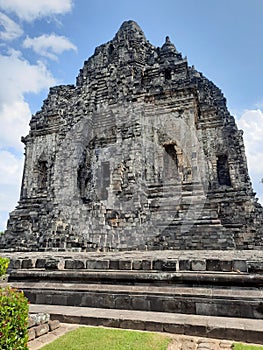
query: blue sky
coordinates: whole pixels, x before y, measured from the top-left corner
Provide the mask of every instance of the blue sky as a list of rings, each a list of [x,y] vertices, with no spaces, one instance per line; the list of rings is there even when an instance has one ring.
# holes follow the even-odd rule
[[[13,210],[18,200],[23,166],[23,146],[19,139],[28,133],[28,125],[31,115],[41,108],[42,102],[46,97],[50,86],[61,84],[73,84],[84,61],[94,52],[95,47],[112,39],[124,20],[133,19],[140,25],[149,41],[156,46],[161,46],[168,34],[180,53],[188,57],[189,65],[193,65],[220,88],[227,99],[228,108],[236,118],[239,127],[243,129],[250,174],[258,197],[263,203],[263,185],[259,182],[263,175],[263,47],[262,43],[263,33],[262,19],[263,9],[263,0],[132,0],[14,0],[10,1],[0,0],[0,70],[1,76],[0,97],[0,230],[4,229],[9,211]]]

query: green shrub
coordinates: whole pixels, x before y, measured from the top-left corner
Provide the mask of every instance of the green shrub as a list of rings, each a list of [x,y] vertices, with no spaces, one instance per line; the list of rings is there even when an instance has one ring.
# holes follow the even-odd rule
[[[9,260],[8,258],[4,258],[0,257],[0,276],[3,276],[6,272],[9,264]]]
[[[27,331],[28,321],[28,301],[22,292],[19,291],[10,287],[0,288],[0,350],[24,350],[28,349],[27,345],[28,335]]]

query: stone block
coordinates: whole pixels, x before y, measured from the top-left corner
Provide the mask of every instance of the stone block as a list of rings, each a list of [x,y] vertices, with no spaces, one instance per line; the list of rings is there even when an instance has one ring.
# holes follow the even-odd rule
[[[105,318],[99,320],[101,326],[105,327],[118,328],[119,328],[119,321],[118,319],[108,318],[103,319]]]
[[[238,272],[246,272],[248,271],[247,262],[244,260],[233,260],[233,271]]]
[[[180,313],[189,314],[196,314],[196,305],[195,301],[191,300],[181,300],[180,303],[180,311],[181,309]]]
[[[233,346],[233,342],[232,341],[222,340],[224,341],[220,341],[219,345],[221,349],[226,349],[231,350]]]
[[[208,301],[204,302],[197,302],[195,308],[196,306],[196,314],[199,315],[213,316],[217,316],[217,305]]]
[[[71,292],[73,293],[68,293],[67,297],[67,301],[66,305],[71,306],[81,306],[82,299],[83,297],[83,293],[77,293]]]
[[[218,259],[206,259],[206,267],[207,271],[221,271],[221,267],[220,260]]]
[[[115,306],[118,310],[119,309],[131,310],[132,308],[131,298],[129,296],[117,295],[115,301]]]
[[[36,332],[34,327],[33,327],[29,329],[28,330],[28,341],[34,340],[36,336]]]
[[[24,294],[26,298],[27,298],[29,302],[34,304],[36,303],[37,295],[34,290],[24,290]]]
[[[29,314],[28,319],[28,328],[30,328],[36,325],[36,319],[35,315]]]
[[[95,269],[96,267],[96,260],[87,260],[86,263],[86,269],[91,270]]]
[[[189,324],[185,324],[184,327],[184,334],[187,335],[202,337],[205,337],[207,333],[205,325],[200,325],[192,324],[194,325]]]
[[[166,297],[166,298],[163,299],[163,310],[161,311],[165,312],[176,313],[181,313],[182,311],[181,301],[171,297],[171,298]]]
[[[19,259],[10,259],[10,264],[9,262],[8,270],[17,269],[21,269],[22,263],[23,262]]]
[[[157,297],[153,296],[149,296],[148,298],[147,296],[147,299],[150,303],[150,311],[164,312],[163,311],[163,302],[162,298]]]
[[[145,324],[145,329],[146,331],[157,332],[163,332],[163,324],[162,322],[158,322],[146,321]]]
[[[248,268],[248,272],[253,273],[257,273],[262,274],[263,272],[263,261],[248,261],[247,264]]]
[[[132,263],[132,270],[141,270],[142,268],[142,260],[133,260]]]
[[[46,313],[40,313],[36,314],[36,325],[45,324],[43,323],[48,323],[48,322],[50,319],[50,315]]]
[[[62,270],[64,269],[64,265],[65,263],[63,259],[50,259],[46,261],[45,268],[47,270]]]
[[[47,259],[43,258],[38,258],[36,261],[35,267],[38,268],[45,268],[45,266]]]
[[[152,268],[152,261],[150,260],[142,260],[142,270],[151,270]]]
[[[34,268],[35,262],[35,260],[33,259],[27,258],[29,259],[24,259],[22,260],[22,264],[21,268],[24,269],[29,269]]]
[[[52,294],[47,294],[51,292],[40,292],[39,290],[39,293],[34,293],[35,299],[35,303],[38,304],[52,304]],[[30,301],[31,303],[31,298],[29,299]]]
[[[59,294],[50,294],[52,300],[51,304],[54,305],[67,305],[67,295]]]
[[[164,262],[163,260],[154,260],[152,264],[152,269],[155,270],[162,270],[162,269]]]
[[[204,259],[200,259],[198,260],[191,260],[191,270],[194,271],[206,271],[206,260]]]
[[[119,269],[122,270],[131,270],[132,268],[132,261],[130,260],[120,260],[119,263]]]
[[[46,324],[40,324],[40,325],[35,327],[36,338],[37,337],[39,337],[49,332],[49,327],[48,323],[44,323]]]
[[[151,309],[150,305],[150,301],[148,300],[146,296],[131,296],[132,308],[134,310],[139,310],[150,311]]]
[[[189,271],[191,268],[190,260],[181,259],[183,260],[179,260],[179,271]]]
[[[222,273],[223,272],[231,272],[233,268],[232,265],[232,261],[230,260],[220,260],[220,265]]]
[[[109,260],[96,260],[95,267],[95,269],[105,270],[109,268]]]
[[[96,307],[97,305],[96,293],[83,293],[83,294],[79,296],[81,296],[81,303],[77,306],[91,307]],[[76,306],[78,305],[74,305]]]
[[[163,331],[168,333],[177,334],[184,334],[184,327],[183,323],[182,325],[178,324],[180,325],[174,324],[167,323],[163,324]]]
[[[222,327],[216,327],[216,326],[212,328],[208,327],[207,328],[207,335],[209,338],[226,339],[228,338],[227,329],[226,329]],[[234,337],[233,339],[235,339]]]
[[[73,259],[68,259],[70,260],[65,260],[65,269],[84,269],[86,268],[86,264],[85,260]]]
[[[247,343],[254,343],[262,345],[262,331],[255,330],[248,330],[245,332],[243,332],[243,336],[241,340],[245,341]]]
[[[162,268],[163,271],[176,271],[177,269],[177,265],[178,261],[176,260],[168,260],[164,262]]]
[[[120,320],[119,323],[119,327],[123,329],[128,329],[141,330],[145,330],[145,323],[143,321],[135,320]]]
[[[49,328],[49,330],[52,331],[60,327],[60,322],[57,320],[51,320],[48,322]]]
[[[218,350],[218,346],[216,342],[213,340],[204,339],[199,341],[198,342],[198,350]]]
[[[119,260],[110,260],[109,265],[109,269],[116,270],[120,269],[119,268]]]
[[[110,309],[115,307],[115,305],[116,299],[115,301],[116,296],[111,294],[105,293],[101,293],[103,294],[96,294],[96,296],[94,299],[94,307],[106,308],[110,308]],[[130,299],[128,302],[128,305],[130,305]],[[126,298],[124,301],[125,304],[126,300]]]

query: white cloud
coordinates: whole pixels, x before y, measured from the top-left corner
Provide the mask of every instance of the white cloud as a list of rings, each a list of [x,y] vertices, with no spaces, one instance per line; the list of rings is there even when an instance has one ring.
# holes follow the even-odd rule
[[[16,51],[12,51],[9,55],[0,55],[0,72],[1,76],[0,95],[0,108],[3,101],[5,104],[12,103],[17,100],[21,101],[24,93],[32,92],[36,93],[40,92],[43,88],[47,88],[51,85],[55,83],[54,78],[43,63],[39,62],[35,65],[31,64],[27,61],[21,57],[20,53]]]
[[[11,40],[15,39],[19,37],[23,34],[23,31],[18,24],[17,24],[7,16],[4,13],[0,12],[0,20],[1,26],[5,29],[1,31],[0,32],[0,39],[5,40]]]
[[[257,192],[257,196],[263,205],[263,185],[260,181],[263,177],[263,112],[259,109],[255,110],[247,110],[242,114],[241,118],[237,120],[238,127],[244,131],[244,140],[245,148],[247,159],[249,172],[253,185],[253,189]]]
[[[0,231],[3,227],[3,223],[7,215],[8,211],[13,210],[18,199],[21,181],[23,162],[23,146],[20,139],[28,133],[28,126],[31,115],[31,112],[28,104],[24,98],[24,93],[37,93],[55,84],[55,80],[43,63],[31,64],[22,57],[20,51],[11,50],[8,55],[0,55],[0,74],[1,78],[0,91],[0,120],[1,124],[0,133]],[[15,150],[11,153],[10,149]]]
[[[0,184],[9,185],[15,185],[17,184],[17,180],[20,176],[21,178],[23,163],[23,161],[21,157],[17,157],[13,154],[10,152],[5,150],[1,150],[0,153]],[[2,210],[1,207],[0,210]]]
[[[12,51],[8,56],[0,55],[0,74],[1,78],[0,91],[0,118],[1,122],[0,137],[0,147],[13,147],[18,150],[22,150],[22,145],[20,141],[21,136],[27,134],[29,121],[31,116],[29,105],[24,101],[24,93],[38,93],[43,89],[55,84],[55,80],[51,74],[44,65],[40,62],[34,65],[23,59],[18,51]]]
[[[14,0],[10,1],[4,0],[0,0],[0,8],[8,12],[14,13],[23,20],[30,22],[38,18],[42,18],[42,17],[55,15],[62,14],[69,12],[72,8],[73,4],[73,0]]]
[[[12,210],[14,210],[16,204],[19,198],[23,167],[23,160],[22,156],[16,156],[10,152],[1,150],[0,153],[0,231],[4,230],[6,226],[6,221],[8,217],[8,213]]]
[[[0,149],[7,148],[11,147],[17,150],[22,151],[23,147],[21,140],[21,136],[25,136],[28,132],[28,126],[31,115],[30,109],[28,105],[25,101],[21,100],[22,101],[14,101],[13,103],[5,104],[1,106],[0,118],[1,122],[0,139]]]
[[[259,110],[247,110],[244,112],[239,120],[237,120],[238,125],[244,132],[244,140],[248,162],[250,172],[256,175],[263,177],[263,115],[262,111],[258,109]]]
[[[40,61],[33,64],[23,58],[22,53],[13,49],[9,49],[9,53],[0,55],[0,74],[1,78],[0,91],[0,121],[1,125],[0,132],[0,230],[4,229],[9,210],[13,210],[18,199],[21,184],[23,165],[23,146],[20,140],[22,136],[26,135],[29,129],[28,125],[31,117],[31,113],[29,105],[25,100],[25,93],[38,93],[42,90],[48,88],[56,83],[55,79],[45,65]],[[54,18],[56,15],[68,13],[72,8],[73,4],[73,0],[39,0],[35,1],[29,0],[0,0],[0,9],[6,13],[0,12],[0,39],[8,41],[18,38],[24,33],[20,25],[8,17],[6,12],[17,16],[22,21],[32,22],[36,19],[47,18]],[[55,59],[57,55],[67,50],[77,50],[75,46],[65,37],[53,35],[46,35],[36,38],[27,38],[24,42],[24,47],[32,48],[34,51],[43,56]]]
[[[41,55],[55,60],[57,59],[57,55],[63,53],[64,51],[73,50],[77,51],[77,47],[66,38],[66,37],[53,34],[49,35],[44,34],[38,37],[32,38],[27,37],[24,41],[23,43],[23,47],[27,48],[31,48],[37,53]]]

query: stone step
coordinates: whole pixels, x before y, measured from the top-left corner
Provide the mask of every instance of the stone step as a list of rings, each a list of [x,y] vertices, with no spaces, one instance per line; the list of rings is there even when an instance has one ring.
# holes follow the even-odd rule
[[[180,198],[185,197],[190,197],[195,196],[204,197],[205,195],[204,191],[201,189],[194,189],[190,191],[186,191],[179,186],[180,187],[176,187],[172,186],[174,187],[167,187],[169,188],[161,187],[148,189],[148,197],[151,198],[166,198],[176,196],[180,196]]]
[[[44,304],[87,307],[117,309],[150,311],[199,315],[233,317],[242,318],[263,319],[263,299],[262,290],[253,288],[241,287],[243,288],[211,288],[167,286],[139,285],[101,284],[72,283],[32,282],[13,282],[8,285],[24,291],[25,296],[27,297],[31,304]]]
[[[206,266],[203,260],[196,260],[192,267],[203,271],[168,272],[176,268],[177,262],[173,261],[167,262],[163,267],[167,272],[149,271],[119,270],[102,270],[98,269],[92,270],[77,270],[73,269],[56,271],[52,270],[34,269],[14,270],[10,272],[9,278],[9,282],[35,282],[86,283],[117,284],[126,285],[140,285],[163,286],[173,285],[174,286],[180,285],[187,286],[220,286],[251,287],[262,288],[263,284],[263,275],[242,272],[237,268],[247,268],[242,264],[236,263],[236,272],[211,272],[205,271]],[[187,260],[180,262],[181,269],[190,268]],[[227,261],[225,265],[227,269],[230,267]],[[129,262],[123,262],[123,264],[129,265]]]
[[[36,313],[41,312],[50,314],[51,320],[58,320],[64,323],[70,323],[88,325],[140,330],[172,333],[189,335],[203,337],[221,339],[228,339],[236,341],[249,342],[259,344],[263,344],[263,321],[244,318],[240,319],[229,317],[217,317],[193,315],[176,314],[157,312],[151,312],[128,310],[93,308],[51,305],[30,304],[30,313]]]
[[[174,228],[175,228],[180,225],[191,226],[195,224],[196,225],[210,225],[208,226],[218,225],[222,226],[221,224],[221,220],[217,219],[197,218],[190,220],[188,216],[181,216],[183,217],[173,218],[172,222],[166,222],[168,221],[155,224],[159,227],[163,227],[162,226],[172,230]]]

